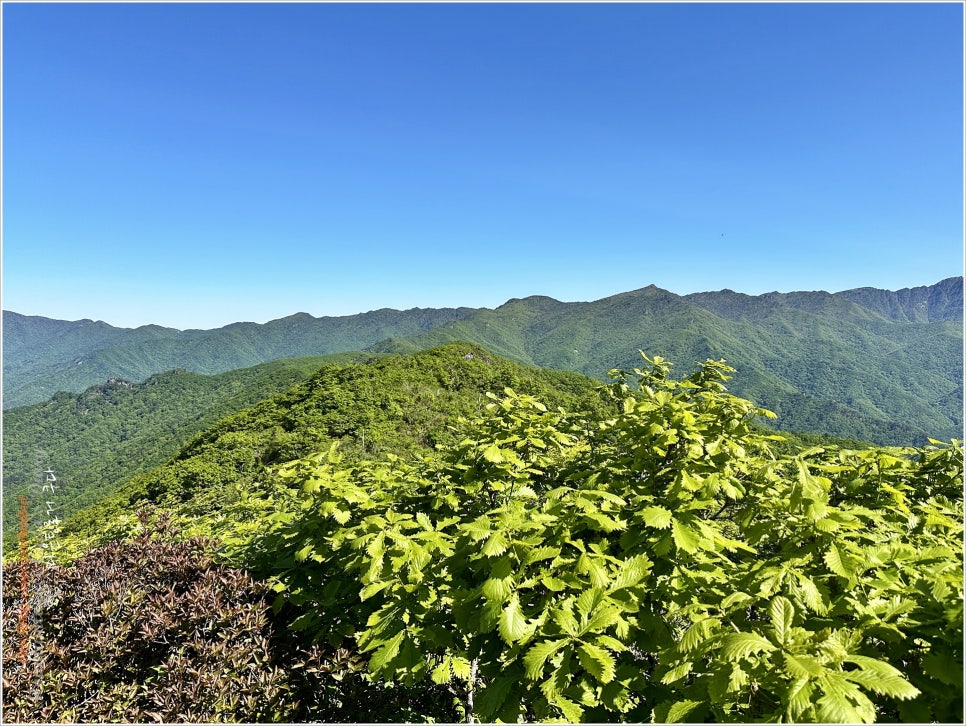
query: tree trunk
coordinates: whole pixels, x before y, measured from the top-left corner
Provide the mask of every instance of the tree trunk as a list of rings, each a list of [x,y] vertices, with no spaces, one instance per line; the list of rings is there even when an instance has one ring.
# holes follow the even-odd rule
[[[471,669],[467,688],[466,707],[466,723],[471,725],[474,721],[473,711],[474,703],[475,684],[478,666],[478,659],[474,658],[471,663]]]

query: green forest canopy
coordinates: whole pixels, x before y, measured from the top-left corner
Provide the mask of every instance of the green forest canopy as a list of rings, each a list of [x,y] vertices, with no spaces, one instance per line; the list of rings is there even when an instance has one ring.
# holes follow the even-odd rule
[[[269,458],[240,487],[210,486],[203,470],[189,482],[164,471],[127,488],[128,504],[152,502],[173,512],[187,534],[213,536],[217,554],[271,584],[281,620],[295,633],[363,657],[374,694],[388,682],[404,688],[445,688],[461,718],[589,721],[960,721],[962,717],[962,442],[919,448],[798,448],[753,425],[766,412],[724,390],[730,368],[711,360],[675,381],[666,362],[656,357],[604,388],[572,391],[588,405],[554,406],[509,386],[472,404],[458,428],[415,426],[416,439],[380,425],[371,405],[330,407],[310,394],[351,373],[348,367],[323,370],[285,405],[257,407],[237,416],[272,425],[275,439],[232,438],[246,430],[240,419],[195,438],[181,453],[198,455],[236,442],[238,455],[228,463],[240,471],[256,452]],[[447,347],[421,360],[455,391],[471,390],[485,370],[462,367],[486,353],[477,349]],[[295,421],[311,412],[329,427],[314,443],[287,438],[283,410]],[[333,433],[379,431],[380,452],[353,435],[343,455]],[[140,531],[121,506],[108,530],[116,536]],[[452,710],[429,698],[415,720],[452,717]],[[401,394],[433,394],[431,384]]]

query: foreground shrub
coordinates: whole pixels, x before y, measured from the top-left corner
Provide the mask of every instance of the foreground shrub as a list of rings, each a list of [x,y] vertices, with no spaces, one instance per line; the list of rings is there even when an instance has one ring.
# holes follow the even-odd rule
[[[26,667],[21,661],[18,633],[21,563],[4,566],[4,722],[251,722],[327,720],[395,720],[443,694],[433,694],[431,689],[409,689],[373,684],[365,673],[365,660],[351,650],[302,645],[297,636],[273,622],[264,586],[242,571],[217,565],[205,554],[211,543],[199,538],[177,543],[170,525],[163,519],[131,540],[97,548],[69,567],[28,564],[36,618],[30,633],[32,656]]]
[[[725,392],[728,367],[710,360],[683,381],[669,378],[669,364],[655,357],[647,369],[615,376],[613,413],[599,418],[549,410],[535,398],[506,391],[456,446],[417,464],[393,461],[344,467],[335,450],[282,467],[273,493],[276,502],[291,496],[292,509],[272,515],[274,532],[251,547],[250,562],[263,558],[265,572],[275,568],[280,599],[303,610],[295,626],[333,642],[356,637],[374,675],[408,684],[436,681],[461,693],[463,712],[480,720],[824,722],[923,721],[962,722],[963,525],[963,459],[960,441],[917,449],[811,449],[782,456],[752,424],[766,412]]]

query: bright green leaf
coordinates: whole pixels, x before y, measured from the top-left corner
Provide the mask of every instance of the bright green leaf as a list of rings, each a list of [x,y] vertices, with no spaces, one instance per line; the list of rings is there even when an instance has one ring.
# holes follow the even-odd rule
[[[648,526],[660,529],[666,529],[671,525],[672,519],[672,513],[668,510],[659,506],[651,506],[644,509],[641,513],[645,523]]]
[[[727,660],[741,660],[753,654],[765,651],[771,651],[776,648],[767,639],[756,633],[741,632],[727,634],[721,640],[721,653]]]

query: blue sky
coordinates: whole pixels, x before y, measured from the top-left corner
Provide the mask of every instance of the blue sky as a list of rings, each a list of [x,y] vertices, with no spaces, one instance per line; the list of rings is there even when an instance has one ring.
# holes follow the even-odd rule
[[[963,270],[963,7],[952,4],[422,4],[384,5],[3,4],[3,308],[61,319],[94,318],[127,328],[146,323],[207,329],[240,320],[265,321],[301,311],[317,315],[344,315],[385,307],[498,306],[509,298],[540,294],[563,300],[591,300],[652,284],[680,293],[727,288],[749,293],[873,286],[894,289],[933,283]]]

